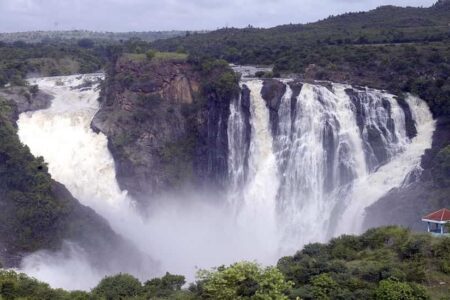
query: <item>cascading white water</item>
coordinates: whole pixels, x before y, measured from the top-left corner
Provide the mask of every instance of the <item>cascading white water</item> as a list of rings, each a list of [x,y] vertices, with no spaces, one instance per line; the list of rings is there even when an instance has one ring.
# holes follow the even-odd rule
[[[416,125],[417,135],[407,144],[403,142],[402,146],[405,150],[392,158],[392,160],[367,176],[358,179],[353,183],[351,191],[347,196],[345,209],[337,226],[334,231],[334,235],[346,233],[359,233],[361,229],[364,218],[365,208],[376,202],[380,198],[388,191],[395,187],[400,187],[410,173],[420,169],[421,156],[424,154],[425,150],[431,147],[433,133],[435,129],[435,122],[427,105],[419,98],[410,95],[405,99],[411,110],[413,119]],[[406,140],[403,136],[403,141]]]
[[[238,221],[240,230],[246,233],[245,235],[252,236],[255,243],[255,249],[260,249],[261,253],[268,253],[264,255],[264,261],[271,261],[270,257],[274,255],[274,250],[277,246],[276,217],[276,202],[275,200],[279,185],[278,171],[275,157],[273,149],[273,140],[270,130],[269,111],[261,95],[262,81],[249,81],[246,86],[250,89],[250,122],[252,135],[250,141],[249,150],[248,173],[248,180],[242,190],[243,202],[239,204],[238,215]]]
[[[22,142],[29,146],[35,156],[53,157],[49,162],[49,172],[59,181],[66,185],[74,196],[85,204],[96,209],[100,209],[98,200],[107,201],[113,206],[118,206],[126,202],[126,194],[120,190],[115,179],[114,162],[107,148],[107,139],[105,135],[94,133],[90,128],[90,122],[99,108],[98,97],[98,83],[90,88],[73,89],[87,81],[101,79],[103,75],[81,75],[77,76],[48,78],[30,80],[32,84],[38,84],[41,89],[51,92],[56,98],[49,109],[28,113],[21,114],[18,123],[19,130],[18,134]]]
[[[107,219],[115,231],[132,242],[142,253],[147,254],[161,263],[160,270],[154,270],[152,265],[143,267],[147,272],[142,273],[138,270],[132,274],[146,281],[157,273],[163,275],[166,271],[187,276],[188,280],[193,281],[197,268],[209,268],[242,260],[256,260],[266,263],[271,263],[275,260],[266,235],[262,232],[258,235],[254,235],[260,224],[250,222],[254,214],[251,204],[247,206],[248,217],[241,216],[240,222],[232,222],[236,215],[226,203],[219,205],[207,200],[215,195],[184,194],[181,199],[164,198],[161,205],[155,205],[149,214],[150,218],[146,219],[134,210],[131,199],[124,192],[120,190],[116,181],[114,162],[107,148],[107,139],[102,133],[96,134],[90,129],[90,122],[99,108],[97,83],[90,88],[83,88],[82,84],[87,80],[94,80],[102,75],[71,76],[33,79],[31,84],[38,84],[41,89],[55,96],[49,109],[21,114],[18,122],[19,136],[22,142],[28,146],[33,154],[43,156],[49,167],[49,171],[54,179],[64,184],[73,195],[84,204],[93,208],[98,213]],[[90,265],[85,253],[75,244],[69,241],[60,253],[40,252],[32,254],[23,260],[21,270],[56,287],[71,289],[89,289],[96,285],[101,278],[108,274]],[[268,149],[258,157],[268,157],[266,169],[255,169],[255,173],[262,173],[264,178],[273,178],[267,175],[274,170],[272,150]],[[267,142],[271,140],[267,113],[254,128],[261,128],[261,135]],[[264,213],[274,219],[274,207],[262,206],[258,212]],[[265,107],[262,102],[254,107],[258,116]],[[249,189],[247,194],[258,192],[258,180],[253,190]],[[259,143],[253,147],[255,152],[265,145]]]
[[[122,226],[125,221],[132,218],[135,223],[140,221],[135,216],[125,193],[120,190],[116,181],[114,162],[107,148],[107,139],[105,135],[94,133],[90,127],[90,122],[99,108],[98,97],[98,83],[94,83],[91,87],[82,87],[89,82],[94,82],[104,78],[102,74],[69,76],[31,79],[30,84],[38,84],[40,89],[47,91],[55,97],[49,109],[21,114],[18,121],[18,135],[22,142],[27,145],[35,156],[43,156],[48,164],[49,171],[53,178],[65,185],[73,195],[85,205],[92,207],[99,213],[109,220],[113,220],[111,224],[117,232],[128,234],[126,227]],[[80,252],[75,245],[69,243],[63,254],[52,257],[44,253],[37,253],[23,260],[22,267],[27,273],[46,281],[58,287],[71,288],[89,288],[106,274],[99,272],[86,272],[90,267],[84,253]],[[77,276],[86,280],[72,280]],[[79,265],[79,268],[73,268],[72,265]]]
[[[55,78],[33,79],[32,83],[55,96],[51,107],[45,110],[21,114],[18,124],[20,138],[34,154],[43,156],[54,179],[61,182],[84,204],[93,208],[110,222],[114,230],[134,243],[139,250],[162,262],[161,272],[167,271],[187,275],[191,281],[196,268],[207,268],[242,260],[257,260],[263,263],[274,263],[282,254],[290,254],[308,242],[325,240],[339,233],[360,231],[365,209],[392,188],[401,185],[408,173],[417,168],[424,150],[430,146],[435,124],[425,103],[412,95],[406,99],[416,124],[417,136],[410,141],[406,135],[404,112],[392,95],[376,90],[359,90],[348,86],[336,84],[326,87],[320,84],[305,84],[293,103],[293,92],[288,83],[278,111],[279,124],[276,136],[272,135],[269,110],[261,94],[262,80],[250,80],[243,82],[250,90],[249,117],[243,110],[243,98],[235,99],[231,104],[228,124],[230,204],[212,205],[201,195],[183,195],[183,199],[166,199],[161,207],[155,207],[148,220],[135,212],[126,193],[120,190],[115,178],[114,162],[107,148],[107,138],[102,134],[96,134],[90,128],[90,121],[99,108],[97,85],[85,89],[80,85],[86,80],[94,80],[102,75],[84,75]],[[55,254],[34,253],[24,260],[23,270],[57,287],[84,289],[92,288],[104,274],[94,271],[77,247],[69,242],[68,251]],[[147,280],[155,271],[149,269],[148,274],[134,274]]]
[[[245,122],[241,107],[242,105],[242,99],[241,97],[233,99],[230,105],[230,114],[228,124],[233,125],[227,127],[227,133],[229,148],[228,165],[228,169],[230,181],[229,185],[230,201],[234,207],[238,208],[236,202],[241,196],[241,192],[244,180],[245,180],[245,165],[246,153],[245,149],[246,145],[245,136]]]
[[[281,134],[276,138],[287,142],[280,144],[284,149],[288,149],[287,161],[281,163],[279,167],[284,166],[283,181],[279,194],[280,216],[284,229],[282,233],[285,240],[282,247],[287,249],[291,247],[298,248],[298,244],[304,244],[309,241],[326,239],[331,214],[338,201],[337,197],[330,197],[326,190],[328,184],[330,191],[344,180],[343,175],[353,178],[365,175],[367,170],[365,162],[363,149],[351,102],[341,86],[335,88],[334,93],[325,87],[305,84],[298,97],[295,109],[296,113],[290,131]],[[279,111],[280,125],[285,121],[284,111]],[[283,101],[290,102],[291,99],[283,98]],[[346,174],[340,174],[344,169]],[[291,111],[286,112],[291,116]]]
[[[430,111],[424,102],[411,96],[407,98],[417,129],[417,136],[411,140],[407,136],[405,125],[405,114],[393,95],[372,89],[358,90],[346,85],[332,84],[328,87],[321,84],[303,84],[300,93],[293,103],[291,87],[286,83],[286,92],[282,98],[278,112],[278,132],[268,140],[264,137],[265,147],[262,151],[273,151],[277,164],[265,165],[258,152],[251,148],[257,146],[254,125],[261,119],[268,121],[268,109],[252,110],[250,122],[252,122],[250,148],[248,155],[249,169],[245,177],[247,182],[241,186],[244,191],[258,184],[265,187],[253,194],[241,194],[242,202],[253,207],[255,211],[261,208],[261,202],[270,203],[270,209],[277,210],[277,222],[271,225],[280,237],[278,255],[291,253],[309,242],[322,241],[341,233],[359,233],[362,229],[365,208],[372,204],[392,188],[401,185],[407,175],[418,167],[421,155],[430,147],[434,124]],[[260,80],[244,82],[250,88],[252,106],[263,104]],[[229,128],[240,128],[234,122],[243,118],[243,112],[235,109],[233,117],[229,119]],[[242,161],[244,147],[229,143],[231,157],[238,152]],[[255,165],[275,168],[258,174],[251,170],[250,165]],[[265,217],[271,211],[259,214]],[[266,146],[273,143],[273,149]],[[255,214],[253,221],[259,219]],[[242,116],[235,116],[237,111]],[[277,194],[271,189],[278,189]],[[236,174],[231,170],[230,175]]]

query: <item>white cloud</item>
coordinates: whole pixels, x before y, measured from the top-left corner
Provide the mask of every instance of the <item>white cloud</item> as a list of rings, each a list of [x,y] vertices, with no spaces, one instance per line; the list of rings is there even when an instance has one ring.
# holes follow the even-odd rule
[[[54,30],[81,29],[109,31],[129,31],[186,29],[213,29],[225,26],[243,27],[251,24],[255,26],[266,27],[289,23],[302,23],[314,21],[328,16],[350,11],[358,11],[371,9],[381,5],[391,4],[405,6],[429,6],[437,0],[259,0],[102,0],[0,0],[0,31]]]

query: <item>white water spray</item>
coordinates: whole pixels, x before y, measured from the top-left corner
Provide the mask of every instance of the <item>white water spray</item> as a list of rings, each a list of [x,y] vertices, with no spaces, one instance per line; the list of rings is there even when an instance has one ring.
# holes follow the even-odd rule
[[[276,223],[269,221],[262,230],[267,230],[268,226],[279,236],[276,256],[290,254],[309,242],[323,241],[342,233],[361,233],[365,209],[393,188],[401,185],[407,175],[420,166],[420,159],[426,149],[430,147],[435,124],[428,108],[422,100],[410,96],[407,100],[417,127],[417,136],[411,140],[407,137],[405,126],[405,114],[393,96],[384,92],[370,89],[358,90],[346,85],[332,84],[328,87],[318,84],[304,84],[294,102],[291,89],[287,83],[285,94],[282,98],[278,112],[278,130],[275,136],[266,136],[271,132],[266,128],[264,136],[256,138],[262,132],[254,126],[262,121],[268,122],[268,108],[252,109],[250,150],[248,154],[249,168],[242,190],[241,202],[257,212],[249,222],[259,222],[258,214],[265,219],[275,210],[277,214]],[[252,107],[262,104],[260,81],[254,80],[245,82],[251,91]],[[238,152],[241,158],[246,156],[240,152],[244,147],[229,143],[231,156]],[[244,117],[233,116],[229,121],[229,128],[239,128],[233,122]],[[276,157],[275,163],[266,164],[260,152],[265,153],[264,157]],[[263,168],[265,172],[257,173],[250,167],[255,165]],[[244,193],[256,186],[253,193]],[[258,212],[262,208],[271,211]],[[264,140],[264,145],[255,142]],[[235,174],[232,169],[229,174]]]
[[[275,258],[268,259],[267,243],[262,234],[258,234],[258,224],[253,224],[251,228],[243,225],[252,217],[242,218],[243,224],[233,221],[234,213],[226,203],[214,204],[207,200],[215,195],[183,195],[183,199],[162,199],[162,204],[153,206],[148,219],[143,218],[140,213],[135,212],[132,199],[119,189],[115,176],[114,162],[107,148],[107,139],[102,133],[96,134],[90,129],[90,122],[99,108],[97,84],[90,88],[76,88],[86,80],[95,80],[98,76],[85,75],[34,79],[32,84],[38,84],[41,89],[55,96],[50,109],[21,114],[18,123],[20,140],[30,147],[32,154],[43,156],[49,167],[49,171],[54,179],[64,184],[72,194],[84,204],[93,208],[101,215],[107,219],[115,231],[132,242],[139,250],[161,263],[158,274],[149,265],[148,272],[132,274],[143,280],[168,272],[186,275],[188,280],[193,281],[196,270],[200,268],[209,268],[242,260],[256,260],[263,262],[272,263]],[[90,266],[85,254],[71,243],[67,243],[72,247],[66,247],[59,253],[38,252],[25,258],[22,265],[23,271],[54,286],[69,289],[91,289],[106,274]],[[268,211],[272,219],[274,215],[274,208],[265,207],[261,212]],[[266,131],[265,138],[270,142],[270,134]],[[266,169],[270,171],[274,169],[271,165]],[[268,118],[263,125],[268,127]],[[262,250],[255,251],[259,246]],[[260,104],[259,109],[265,109]],[[271,150],[266,153],[271,155]]]
[[[258,256],[265,263],[269,263],[276,259],[276,249],[278,245],[276,226],[276,196],[279,186],[278,170],[273,149],[273,140],[270,130],[269,111],[261,95],[262,81],[249,81],[246,86],[250,89],[250,121],[252,134],[249,147],[248,180],[243,188],[242,194],[244,202],[239,205],[238,220],[239,228],[246,236],[251,236],[254,243],[254,249],[258,249]]]
[[[132,201],[119,188],[115,178],[114,162],[108,150],[106,136],[91,131],[90,122],[100,106],[97,102],[98,92],[96,85],[90,88],[77,87],[86,80],[94,80],[100,75],[85,75],[54,78],[34,79],[32,83],[55,96],[51,107],[45,110],[21,114],[18,122],[21,141],[30,147],[33,154],[43,156],[54,179],[62,183],[84,204],[93,208],[109,221],[115,231],[133,242],[138,249],[161,262],[161,274],[167,271],[186,275],[193,281],[196,268],[207,268],[242,260],[257,260],[263,263],[274,263],[281,255],[290,254],[308,242],[323,241],[339,233],[360,233],[365,208],[373,203],[393,187],[400,186],[408,173],[417,168],[424,150],[431,146],[431,137],[435,126],[428,108],[424,102],[412,96],[407,98],[418,132],[414,139],[409,140],[406,135],[404,114],[393,96],[379,91],[353,89],[349,86],[334,84],[329,88],[322,85],[305,84],[296,98],[296,105],[291,105],[293,91],[287,86],[278,111],[278,133],[272,137],[269,110],[261,95],[262,81],[250,80],[245,82],[250,91],[250,141],[245,138],[246,123],[241,98],[232,103],[228,122],[230,202],[218,205],[204,200],[209,195],[184,195],[183,199],[164,199],[163,205],[154,207],[149,219],[145,219],[133,209]],[[90,289],[104,274],[90,267],[84,253],[69,243],[60,253],[52,254],[39,252],[27,257],[22,264],[25,272],[58,287],[73,289]],[[134,274],[146,280],[156,271],[149,269],[147,274]],[[349,96],[347,89],[353,90],[354,98]]]

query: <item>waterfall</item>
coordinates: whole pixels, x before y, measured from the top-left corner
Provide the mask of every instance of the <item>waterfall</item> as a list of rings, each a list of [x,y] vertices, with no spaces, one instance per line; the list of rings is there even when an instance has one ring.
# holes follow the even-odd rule
[[[101,79],[104,75],[78,75],[80,76],[57,77],[38,79],[32,79],[30,84],[38,84],[40,88],[55,96],[50,109],[21,114],[18,121],[18,134],[21,141],[30,147],[31,152],[36,156],[42,156],[47,159],[50,174],[57,180],[64,184],[78,200],[101,213],[106,213],[102,202],[106,200],[111,207],[119,208],[126,204],[126,194],[120,190],[115,178],[115,169],[113,159],[107,148],[107,137],[101,133],[97,134],[90,129],[90,122],[99,108],[98,97],[98,84],[88,87],[83,87],[84,83]]]
[[[49,172],[54,179],[64,184],[73,195],[83,204],[92,208],[98,213],[109,220],[114,230],[127,237],[131,237],[131,231],[126,224],[131,219],[137,227],[140,220],[133,211],[131,203],[125,192],[120,190],[115,177],[115,170],[114,161],[107,147],[107,137],[103,134],[93,132],[90,127],[90,122],[99,108],[98,98],[99,94],[98,80],[103,78],[103,74],[80,75],[31,79],[30,84],[38,84],[39,88],[55,96],[49,109],[20,114],[18,122],[18,134],[21,141],[29,147],[34,156],[43,156],[48,165]],[[25,258],[22,264],[22,270],[57,287],[76,289],[92,288],[93,284],[107,274],[103,270],[87,271],[91,269],[85,253],[75,245],[69,242],[60,253],[50,255],[46,253],[37,253]],[[135,275],[149,276],[152,271],[149,267],[149,273]]]
[[[283,80],[286,90],[276,111],[268,106],[262,94],[263,81],[252,79],[241,82],[242,96],[230,103],[230,115],[227,121],[228,149],[229,200],[226,204],[208,201],[216,195],[205,195],[194,192],[163,199],[148,212],[149,218],[145,218],[133,206],[133,201],[117,184],[113,159],[108,149],[106,136],[91,131],[90,122],[99,108],[97,83],[88,84],[103,76],[98,74],[33,79],[29,81],[55,96],[49,109],[21,114],[18,123],[18,133],[22,142],[28,146],[33,154],[43,156],[54,179],[64,184],[75,197],[108,220],[114,230],[132,243],[142,252],[161,262],[161,270],[155,271],[149,266],[146,274],[133,274],[144,280],[166,271],[185,275],[192,282],[196,268],[208,268],[243,260],[256,260],[265,264],[273,264],[282,255],[291,254],[307,243],[323,241],[342,233],[361,233],[365,209],[393,188],[409,182],[408,176],[420,170],[420,159],[426,149],[430,147],[435,124],[427,105],[419,98],[409,95],[401,106],[394,96],[386,92],[329,83],[303,83],[300,89],[288,80]],[[68,240],[66,250],[58,253],[34,253],[24,259],[21,270],[56,287],[72,289],[90,289],[106,274],[94,269],[77,246]],[[414,123],[417,134],[413,137],[407,131],[406,122]],[[403,110],[406,104],[412,113],[407,116]]]
[[[235,208],[237,205],[236,201],[240,196],[243,183],[245,179],[246,153],[245,119],[242,110],[242,97],[233,99],[230,105],[230,114],[228,122],[227,133],[229,149],[228,164],[228,176],[230,180],[230,200]]]
[[[361,233],[365,208],[372,204],[392,188],[400,186],[410,172],[417,170],[424,151],[431,146],[431,138],[435,125],[430,112],[424,101],[409,95],[406,100],[411,110],[417,131],[417,137],[409,139],[406,130],[405,113],[393,95],[381,91],[369,89],[357,89],[347,85],[326,83],[322,84],[303,83],[299,95],[294,97],[289,81],[285,81],[286,89],[277,112],[278,116],[277,132],[270,136],[268,110],[261,96],[262,83],[258,80],[245,81],[250,90],[251,112],[250,116],[251,130],[250,148],[248,152],[248,171],[242,176],[243,161],[239,167],[239,180],[235,176],[236,164],[230,164],[230,180],[242,182],[240,198],[236,205],[243,205],[255,212],[251,221],[258,223],[269,220],[262,228],[274,231],[277,237],[279,254],[291,253],[309,242],[325,241],[331,237],[341,233]],[[246,147],[242,145],[242,137],[236,134],[245,134],[241,124],[245,123],[245,115],[235,107],[231,107],[232,115],[229,120],[228,128],[241,128],[233,133],[233,139],[239,139],[239,144],[229,142],[229,161],[242,161]],[[233,157],[238,152],[240,157]],[[275,212],[275,219],[271,219]]]
[[[139,269],[131,273],[144,281],[156,275],[162,275],[166,272],[185,275],[188,281],[194,281],[196,271],[200,268],[210,268],[243,260],[257,260],[263,263],[273,263],[276,259],[272,246],[278,245],[263,230],[253,233],[267,224],[272,224],[268,228],[273,228],[275,215],[273,197],[277,189],[270,190],[272,194],[256,211],[250,202],[240,208],[246,212],[238,215],[227,204],[209,201],[215,194],[185,193],[180,196],[166,196],[146,214],[136,211],[130,198],[125,191],[121,191],[116,180],[114,160],[108,149],[106,135],[91,131],[90,122],[99,108],[98,98],[99,94],[98,83],[88,87],[88,81],[95,81],[103,75],[78,75],[32,79],[30,83],[39,85],[40,89],[55,96],[49,109],[20,114],[18,122],[19,137],[34,155],[44,157],[52,177],[63,184],[81,203],[92,208],[109,222],[114,231],[133,244],[137,249],[160,263],[160,267],[157,271],[154,265],[143,265],[144,274]],[[91,265],[84,252],[72,241],[66,241],[60,252],[40,251],[29,255],[23,260],[20,270],[57,288],[90,290],[105,276],[110,274]],[[261,119],[253,118],[252,129],[260,132],[251,151],[255,154],[251,166],[257,180],[245,193],[247,197],[260,191],[260,183],[264,182],[263,188],[269,189],[269,180],[275,176],[275,160],[272,152],[268,116],[264,103],[259,96],[259,101],[252,101],[252,110],[255,116],[264,115]],[[241,115],[240,103],[235,103],[236,113],[231,118],[235,124],[243,123],[235,128],[235,138],[229,135],[237,150],[233,155],[236,159],[235,165],[238,169],[245,157],[239,157],[239,145],[243,146],[245,137],[239,142],[240,133],[248,125]],[[229,176],[236,176],[236,187],[243,181],[244,172],[243,168]],[[259,223],[251,221],[262,212],[272,221],[266,223],[263,218]],[[265,165],[257,166],[260,158],[265,158]],[[117,264],[127,264],[127,257]],[[256,200],[262,199],[254,196]]]
[[[276,203],[275,199],[279,185],[279,179],[275,156],[273,148],[273,140],[270,129],[269,115],[269,111],[261,95],[262,81],[248,81],[246,84],[250,91],[250,115],[251,135],[249,149],[247,177],[248,179],[242,191],[243,201],[239,207],[238,212],[238,217],[239,229],[247,235],[252,235],[255,248],[263,249],[269,257],[275,252],[271,249],[277,245],[276,230]],[[236,146],[232,144],[231,147]]]

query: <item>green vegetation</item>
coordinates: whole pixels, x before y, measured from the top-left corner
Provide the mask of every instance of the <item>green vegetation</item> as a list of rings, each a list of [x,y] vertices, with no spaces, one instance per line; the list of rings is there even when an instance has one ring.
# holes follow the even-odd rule
[[[98,71],[105,65],[108,52],[108,47],[104,45],[99,45],[90,47],[86,47],[85,42],[80,45],[71,43],[51,43],[29,44],[21,42],[17,42],[12,44],[0,44],[0,87],[9,82],[15,85],[21,85],[21,81],[29,75],[51,76],[60,75],[66,75],[78,73],[88,73]]]
[[[82,292],[67,292],[60,289],[51,289],[48,284],[40,282],[23,274],[19,274],[13,271],[0,270],[0,299],[3,300],[25,299],[54,300],[88,299],[88,293]]]
[[[93,289],[92,294],[97,297],[101,299],[120,299],[133,298],[137,296],[141,293],[142,289],[142,285],[139,280],[130,275],[126,274],[120,274],[115,276],[105,278]]]
[[[214,271],[200,271],[199,276],[202,290],[201,297],[207,299],[222,299],[226,300],[239,299],[288,299],[286,294],[292,284],[285,281],[283,274],[275,267],[262,268],[255,263],[243,262],[226,267],[221,267]]]
[[[150,61],[155,57],[156,51],[152,50],[148,50],[146,53],[146,56],[149,61]]]
[[[187,54],[182,53],[170,52],[162,52],[156,51],[149,49],[145,54],[143,53],[126,53],[123,55],[125,58],[130,60],[134,62],[145,62],[146,60],[150,61],[154,63],[160,63],[166,61],[184,62],[188,58]]]
[[[59,238],[61,228],[58,227],[60,220],[65,214],[65,203],[55,198],[52,191],[52,180],[47,171],[47,167],[42,157],[35,158],[26,146],[22,145],[17,135],[17,130],[10,118],[14,108],[11,104],[0,98],[0,197],[2,201],[2,208],[0,212],[0,236],[10,243],[10,248],[22,251],[33,251],[38,249],[51,247]]]
[[[331,299],[404,300],[449,299],[450,279],[450,237],[437,238],[430,235],[412,233],[406,229],[392,226],[370,230],[360,236],[344,235],[331,241],[327,244],[309,244],[294,255],[280,259],[276,267],[262,267],[255,263],[245,262],[236,263],[228,267],[222,266],[212,270],[202,270],[198,272],[197,281],[184,290],[185,277],[168,273],[160,278],[155,278],[142,283],[133,276],[122,274],[104,278],[91,292],[68,292],[53,289],[22,274],[17,274],[11,271],[0,271],[0,299],[109,299],[220,299],[225,300],[244,299],[309,299],[326,300]]]
[[[450,2],[441,1],[430,8],[405,8],[385,6],[369,12],[351,13],[329,18],[318,22],[304,25],[287,25],[266,29],[249,28],[241,29],[227,28],[204,34],[197,34],[154,42],[152,47],[164,51],[175,51],[181,47],[193,55],[207,55],[239,64],[274,65],[274,73],[296,73],[308,78],[330,80],[387,89],[393,92],[404,91],[418,94],[429,103],[435,116],[450,115],[450,83],[448,79],[450,72],[450,53],[448,29],[448,21],[450,17]]]
[[[330,241],[327,245],[321,244],[310,244],[293,256],[280,259],[278,267],[288,280],[293,281],[295,285],[291,293],[292,298],[299,297],[303,299],[431,299],[445,299],[450,289],[450,273],[441,267],[450,261],[450,238],[434,238],[427,234],[414,234],[405,229],[397,227],[386,227],[368,231],[360,236],[352,236],[344,235]],[[441,291],[441,283],[445,284],[445,289]]]
[[[203,56],[189,55],[188,62],[201,74],[203,93],[206,96],[212,93],[216,94],[218,98],[225,99],[230,99],[239,93],[239,84],[238,86],[239,78],[237,74],[230,68],[227,61],[220,59],[215,59]]]
[[[159,39],[174,37],[189,34],[185,31],[158,31],[136,32],[98,32],[83,30],[71,30],[69,31],[38,31],[26,32],[4,33],[0,33],[0,41],[7,42],[23,41],[28,43],[55,42],[61,42],[75,40],[86,41],[84,40],[93,41],[116,41],[118,42],[133,39],[140,39],[144,41],[153,41]]]

